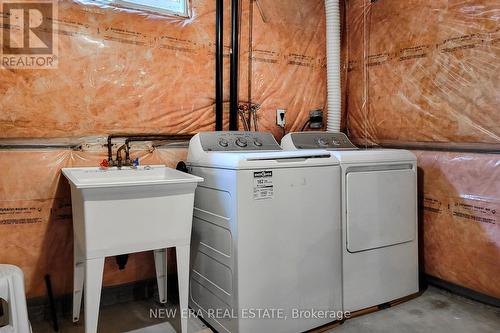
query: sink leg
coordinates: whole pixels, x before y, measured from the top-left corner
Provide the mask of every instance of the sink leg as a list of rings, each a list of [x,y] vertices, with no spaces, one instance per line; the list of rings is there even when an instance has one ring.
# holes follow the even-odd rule
[[[181,321],[181,325],[182,333],[187,333],[187,322],[188,304],[189,272],[190,246],[189,245],[185,246],[176,246],[177,270],[178,274],[179,296],[180,307]]]
[[[154,256],[156,272],[158,290],[160,303],[167,303],[167,272],[168,274],[167,267],[167,249],[161,249],[159,250],[154,250]]]
[[[85,308],[85,333],[96,333],[97,329],[99,310],[104,264],[105,258],[98,258],[94,259],[90,259],[85,261],[85,283],[84,292],[85,300],[84,304]]]
[[[82,297],[84,280],[85,270],[85,263],[80,250],[75,240],[74,249],[74,271],[73,294],[73,322],[77,322],[79,320],[80,314]]]

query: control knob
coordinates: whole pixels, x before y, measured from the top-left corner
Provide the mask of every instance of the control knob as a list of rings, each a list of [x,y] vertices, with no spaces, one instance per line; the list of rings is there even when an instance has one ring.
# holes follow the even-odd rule
[[[328,142],[327,139],[323,138],[319,138],[317,141],[318,145],[324,147],[328,146]]]
[[[228,147],[229,144],[227,140],[225,139],[220,139],[219,141],[219,145],[222,147]]]
[[[236,145],[243,148],[243,147],[247,147],[248,144],[246,139],[244,138],[238,138],[236,141]]]
[[[262,142],[261,142],[257,139],[254,140],[254,145],[258,147],[262,147],[263,146]]]

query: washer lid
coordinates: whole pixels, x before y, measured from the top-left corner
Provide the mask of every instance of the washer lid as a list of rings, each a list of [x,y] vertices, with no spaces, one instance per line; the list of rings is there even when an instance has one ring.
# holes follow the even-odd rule
[[[320,166],[326,166],[339,165],[339,161],[326,152],[316,151],[277,152],[213,152],[202,155],[198,155],[199,158],[188,157],[188,164],[192,166],[200,166],[233,169],[238,169],[289,168]]]
[[[270,133],[246,132],[213,132],[211,133],[201,133],[194,136],[190,142],[187,162],[193,166],[198,166],[213,167],[231,169],[249,169],[280,168],[339,165],[339,161],[328,152],[316,150],[284,151],[283,152]],[[236,148],[246,142],[246,147]],[[255,139],[263,145],[255,145]],[[250,139],[253,146],[248,148]],[[242,137],[246,140],[242,142]],[[221,142],[222,139],[227,140]]]

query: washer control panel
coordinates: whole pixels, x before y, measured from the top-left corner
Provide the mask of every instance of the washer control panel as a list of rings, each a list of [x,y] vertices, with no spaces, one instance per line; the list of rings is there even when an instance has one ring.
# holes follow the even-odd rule
[[[330,150],[349,150],[358,149],[347,137],[344,133],[320,132],[304,132],[300,133],[291,133],[291,139],[294,145],[298,149],[316,149],[320,148]]]
[[[202,147],[204,151],[278,151],[282,149],[277,142],[271,133],[255,132],[204,132],[199,134]]]

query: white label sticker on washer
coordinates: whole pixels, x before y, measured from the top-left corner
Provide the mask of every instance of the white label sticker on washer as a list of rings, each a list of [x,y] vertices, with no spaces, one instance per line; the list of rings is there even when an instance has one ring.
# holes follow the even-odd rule
[[[253,195],[255,200],[268,199],[272,199],[274,195],[273,175],[272,171],[259,171],[254,173],[254,182]]]

